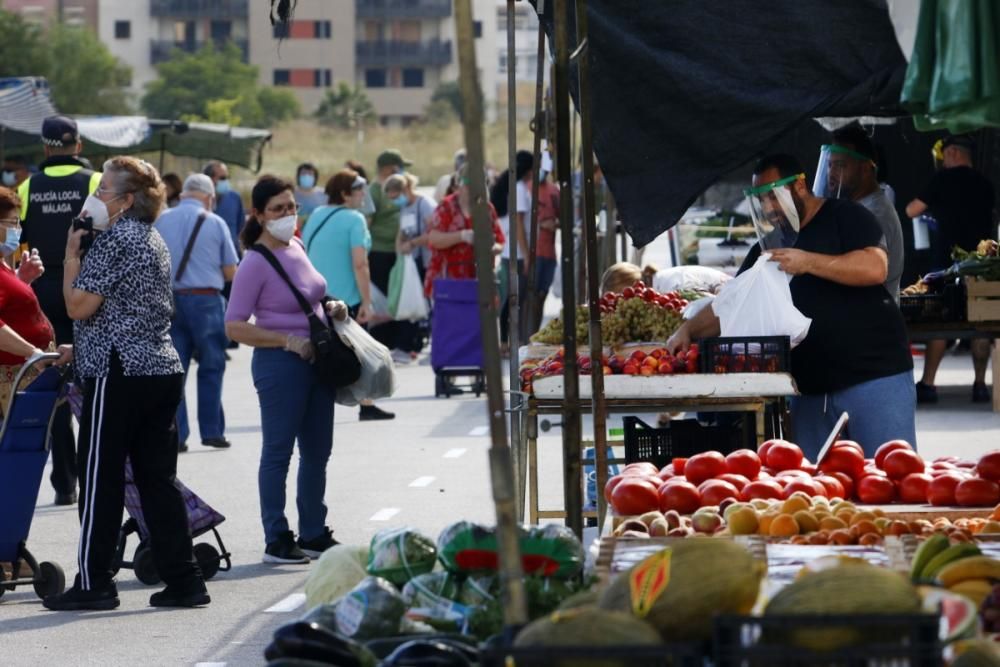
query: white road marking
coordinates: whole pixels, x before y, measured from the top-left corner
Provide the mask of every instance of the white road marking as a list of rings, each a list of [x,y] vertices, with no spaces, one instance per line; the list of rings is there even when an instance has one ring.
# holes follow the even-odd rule
[[[425,487],[430,485],[436,478],[432,476],[423,476],[417,478],[408,485],[411,487]]]
[[[443,458],[457,458],[462,456],[467,450],[463,448],[455,448],[449,450],[444,454]]]
[[[469,431],[469,436],[477,437],[487,435],[490,431],[489,426],[478,426]]]
[[[195,667],[226,667],[227,663],[223,662],[200,662],[195,664]]]
[[[294,611],[303,605],[307,599],[305,593],[295,593],[288,596],[271,607],[265,610],[265,613],[286,613]]]
[[[370,521],[386,521],[399,513],[400,509],[389,507],[387,508],[382,508],[369,518]]]

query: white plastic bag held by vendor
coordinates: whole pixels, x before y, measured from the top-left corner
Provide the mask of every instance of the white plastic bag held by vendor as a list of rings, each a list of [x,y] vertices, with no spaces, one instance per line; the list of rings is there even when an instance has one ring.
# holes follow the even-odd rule
[[[725,285],[712,303],[713,311],[720,321],[721,337],[744,336],[790,336],[792,348],[806,338],[811,322],[793,304],[789,284],[790,276],[782,272],[776,262],[770,262],[770,253],[764,253],[752,267]]]

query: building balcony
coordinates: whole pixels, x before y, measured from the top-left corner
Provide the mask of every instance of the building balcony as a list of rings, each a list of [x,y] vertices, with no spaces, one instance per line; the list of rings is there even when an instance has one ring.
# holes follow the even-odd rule
[[[151,16],[160,18],[165,17],[171,17],[195,19],[221,19],[244,18],[248,16],[248,0],[151,0],[150,9]]]
[[[155,65],[168,60],[175,49],[187,53],[194,53],[200,50],[206,45],[206,41],[189,41],[179,42],[171,40],[152,40],[150,56],[151,64]],[[248,62],[248,44],[247,40],[227,40],[215,42],[217,48],[221,48],[227,41],[230,41],[240,48],[243,62]]]
[[[452,13],[452,0],[356,0],[356,14],[358,18],[378,18],[391,19],[424,18],[428,19],[449,17]]]
[[[452,45],[450,40],[435,40],[420,42],[407,42],[396,40],[356,42],[356,57],[357,65],[364,67],[414,66],[425,66],[442,67],[452,63]]]

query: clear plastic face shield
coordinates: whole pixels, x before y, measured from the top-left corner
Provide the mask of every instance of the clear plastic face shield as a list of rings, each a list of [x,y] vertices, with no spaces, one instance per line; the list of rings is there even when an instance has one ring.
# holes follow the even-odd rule
[[[361,206],[358,210],[365,216],[369,216],[374,214],[376,210],[372,197],[371,197],[367,181],[362,176],[357,176],[352,186],[352,190],[363,189],[364,195]]]
[[[833,144],[822,146],[812,190],[815,196],[825,198],[850,200],[861,185],[862,170],[865,163],[871,164],[874,169],[876,165],[872,159],[847,147]]]
[[[800,226],[800,220],[790,186],[800,179],[805,180],[805,174],[801,173],[748,189],[743,192],[747,196],[751,215],[762,251],[793,247],[797,239]]]

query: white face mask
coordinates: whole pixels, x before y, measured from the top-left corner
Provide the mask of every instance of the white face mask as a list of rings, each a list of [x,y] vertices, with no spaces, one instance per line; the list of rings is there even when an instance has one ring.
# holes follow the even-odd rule
[[[91,193],[85,201],[81,211],[81,217],[90,217],[93,223],[93,229],[97,231],[107,231],[111,221],[106,203],[101,200],[96,196]],[[117,197],[110,201],[115,201]]]
[[[288,243],[294,235],[297,223],[297,215],[293,215],[283,217],[278,219],[267,221],[266,228],[269,234],[282,243]]]

